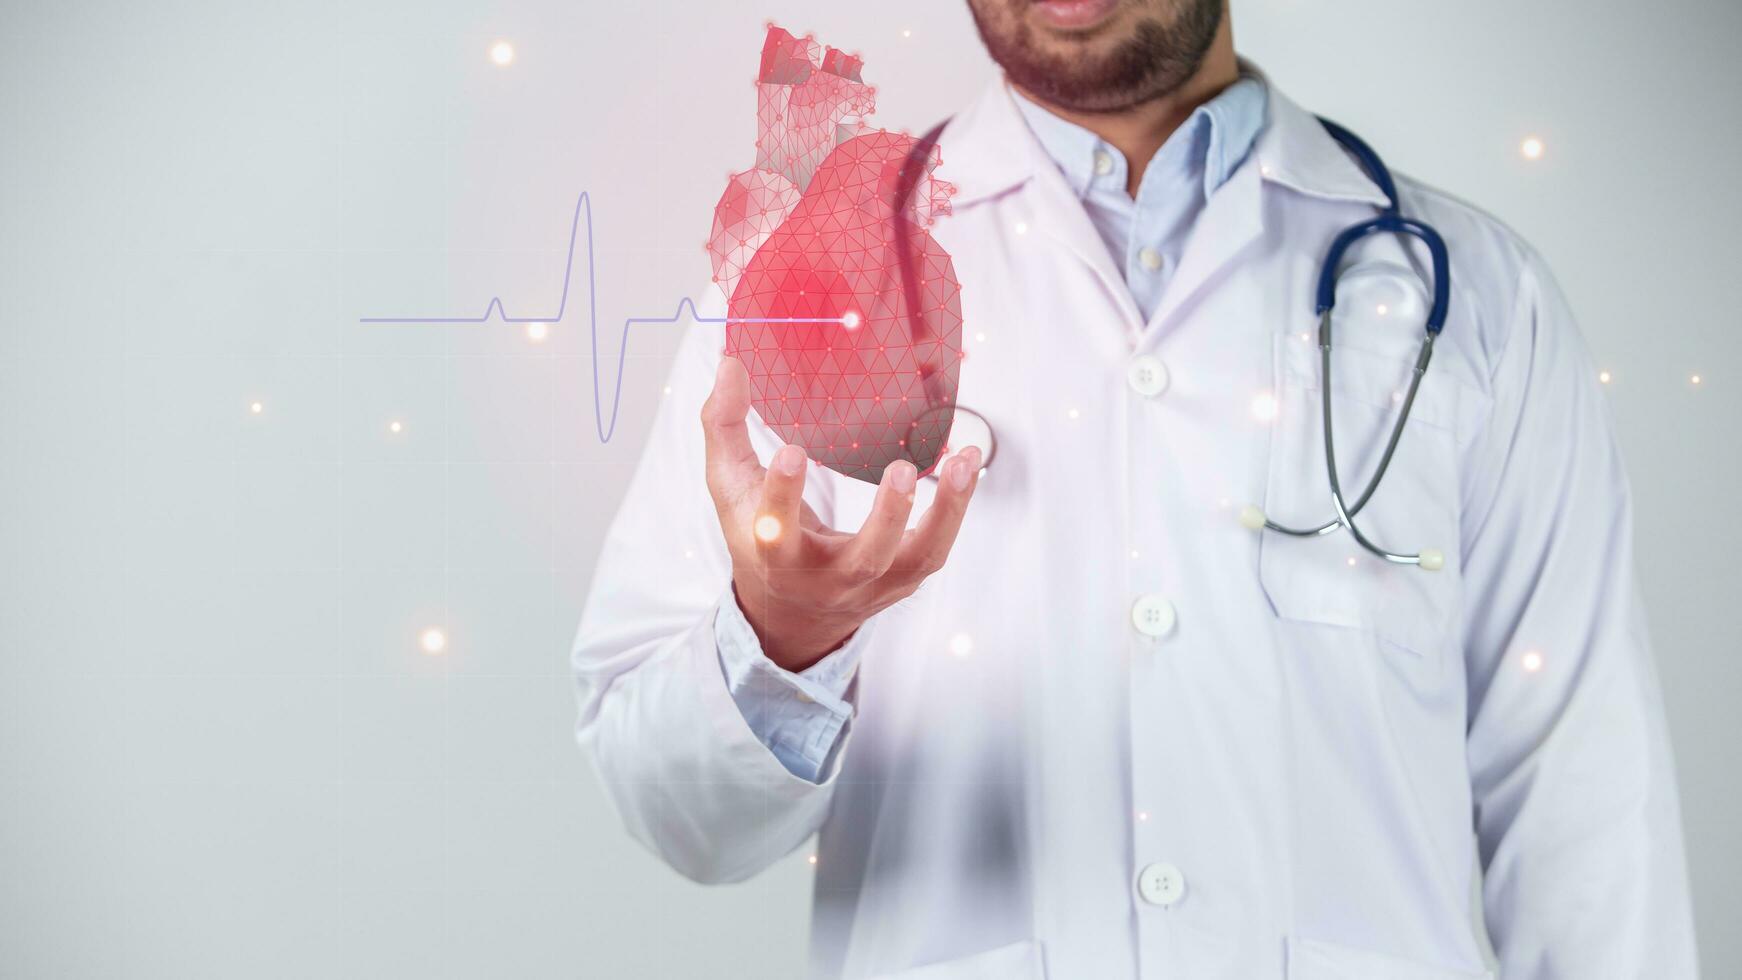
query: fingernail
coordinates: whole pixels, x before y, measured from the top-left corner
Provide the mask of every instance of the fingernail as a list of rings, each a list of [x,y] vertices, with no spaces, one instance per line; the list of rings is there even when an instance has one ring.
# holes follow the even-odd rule
[[[913,464],[905,460],[898,460],[889,466],[889,475],[892,488],[901,494],[910,493],[914,490],[917,480],[917,471]]]
[[[982,453],[979,447],[975,446],[968,446],[963,453],[963,457],[969,470],[977,470],[981,468],[982,464]]]
[[[959,492],[967,489],[974,468],[969,465],[967,459],[959,457],[949,462],[950,471],[949,476],[952,487]]]
[[[798,475],[802,471],[806,458],[803,448],[795,445],[789,444],[781,447],[776,453],[773,461],[776,468],[784,475],[790,477]]]

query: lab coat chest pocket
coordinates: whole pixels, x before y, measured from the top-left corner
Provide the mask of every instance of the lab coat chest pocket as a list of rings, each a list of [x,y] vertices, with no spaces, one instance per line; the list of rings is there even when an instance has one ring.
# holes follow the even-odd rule
[[[1437,571],[1390,563],[1362,549],[1345,528],[1319,537],[1296,537],[1263,531],[1259,554],[1261,584],[1275,612],[1282,620],[1359,629],[1418,654],[1436,653],[1446,644],[1460,597],[1457,461],[1461,444],[1473,429],[1470,393],[1450,372],[1429,366],[1391,463],[1374,497],[1354,518],[1365,535],[1384,549],[1405,554],[1435,547],[1445,554],[1445,567]],[[1272,425],[1263,508],[1272,521],[1295,528],[1312,528],[1334,518],[1324,448],[1320,351],[1315,333],[1278,335],[1274,341],[1276,413]],[[1398,414],[1416,358],[1420,334],[1388,336],[1382,352],[1339,341],[1333,350],[1331,393],[1335,448],[1344,498],[1352,507],[1371,479]]]
[[[1033,941],[1021,941],[983,952],[944,962],[934,963],[897,972],[877,975],[873,980],[1044,980],[1045,972],[1040,944]]]
[[[1485,970],[1439,968],[1386,954],[1328,942],[1292,937],[1287,944],[1287,980],[1494,980],[1492,973]]]

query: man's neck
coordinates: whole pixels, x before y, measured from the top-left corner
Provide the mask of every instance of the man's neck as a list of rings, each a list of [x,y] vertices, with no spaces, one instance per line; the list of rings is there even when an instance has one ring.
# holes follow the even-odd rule
[[[1127,192],[1135,197],[1147,164],[1176,129],[1187,120],[1195,109],[1235,82],[1240,76],[1228,18],[1224,17],[1219,31],[1197,72],[1178,88],[1160,97],[1124,109],[1107,112],[1082,112],[1059,107],[1018,86],[1023,95],[1057,115],[1094,133],[1123,154],[1127,162]]]

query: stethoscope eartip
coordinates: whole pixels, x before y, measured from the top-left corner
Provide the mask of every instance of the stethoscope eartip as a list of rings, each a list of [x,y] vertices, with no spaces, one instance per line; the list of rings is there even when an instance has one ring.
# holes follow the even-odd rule
[[[1423,548],[1419,554],[1418,564],[1423,570],[1436,571],[1443,569],[1445,560],[1444,554],[1440,549],[1432,548]]]
[[[1242,526],[1254,531],[1263,529],[1267,523],[1266,515],[1260,508],[1252,504],[1246,504],[1241,509],[1238,516],[1239,521]]]

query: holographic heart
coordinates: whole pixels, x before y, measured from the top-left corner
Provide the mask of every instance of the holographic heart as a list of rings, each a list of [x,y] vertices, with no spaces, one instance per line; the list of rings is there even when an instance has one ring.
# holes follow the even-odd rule
[[[751,377],[753,405],[763,420],[785,440],[803,446],[812,459],[847,476],[878,483],[887,464],[905,458],[927,473],[945,453],[956,401],[962,348],[960,288],[949,256],[927,230],[938,215],[947,213],[952,186],[931,176],[941,158],[936,148],[907,135],[866,128],[856,120],[874,109],[874,91],[859,78],[860,60],[814,42],[771,26],[764,46],[759,87],[757,168],[733,176],[718,205],[709,246],[717,282],[728,296],[726,352],[743,362]]]

